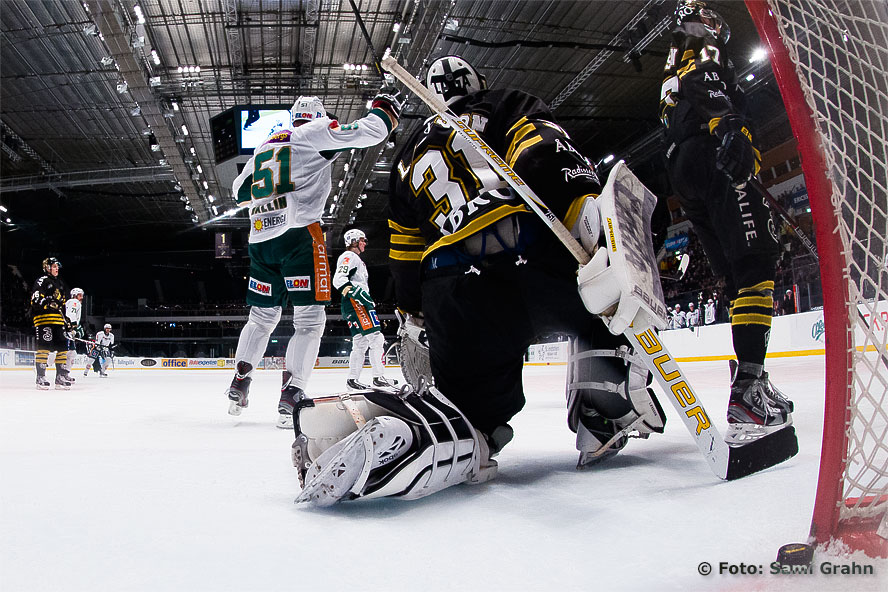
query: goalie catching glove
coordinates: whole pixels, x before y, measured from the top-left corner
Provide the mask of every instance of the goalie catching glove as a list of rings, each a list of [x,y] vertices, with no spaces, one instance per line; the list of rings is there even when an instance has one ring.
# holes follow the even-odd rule
[[[295,441],[292,447],[292,459],[304,488],[295,502],[309,502],[318,506],[328,506],[337,502],[364,498],[395,497],[406,500],[417,499],[463,482],[479,483],[495,478],[497,465],[489,458],[511,439],[511,428],[502,425],[488,438],[474,429],[462,413],[433,387],[420,394],[405,386],[398,394],[374,388],[358,394],[309,399],[299,402],[294,410]]]

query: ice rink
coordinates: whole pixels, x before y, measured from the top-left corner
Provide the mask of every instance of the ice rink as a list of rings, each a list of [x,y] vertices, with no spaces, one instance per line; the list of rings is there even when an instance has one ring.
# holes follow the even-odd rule
[[[805,541],[810,523],[818,471],[823,405],[823,356],[774,359],[767,364],[775,383],[796,402],[795,422],[801,453],[781,466],[738,481],[722,483],[710,472],[671,405],[660,397],[669,418],[665,434],[631,442],[619,455],[596,469],[577,472],[573,434],[567,429],[564,396],[565,366],[526,367],[527,406],[513,421],[515,440],[499,455],[499,478],[481,486],[461,485],[418,501],[383,500],[340,504],[324,511],[292,503],[300,488],[289,457],[293,432],[274,427],[280,379],[278,371],[256,371],[248,409],[238,418],[228,416],[225,391],[231,371],[116,370],[107,379],[76,373],[77,385],[70,391],[36,391],[33,371],[0,372],[0,589],[4,591],[53,591],[478,590],[887,590],[886,563],[853,557],[876,568],[872,576],[773,575],[769,567],[782,543]],[[728,381],[727,361],[682,364],[719,429],[724,431]],[[346,370],[316,370],[309,395],[329,394],[343,389]],[[754,565],[763,575],[719,574],[720,563]],[[712,575],[698,574],[702,561],[712,565]]]

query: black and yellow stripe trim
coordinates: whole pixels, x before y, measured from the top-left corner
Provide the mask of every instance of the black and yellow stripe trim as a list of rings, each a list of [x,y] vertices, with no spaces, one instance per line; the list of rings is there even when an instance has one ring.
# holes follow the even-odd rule
[[[761,282],[753,286],[740,289],[738,297],[730,302],[730,320],[732,325],[756,325],[771,327],[773,311],[773,292],[774,282],[769,280]]]
[[[526,205],[521,204],[512,206],[507,205],[501,206],[492,211],[488,212],[474,220],[458,231],[452,234],[444,236],[431,245],[423,254],[423,259],[435,250],[444,246],[450,245],[461,240],[470,235],[496,222],[505,217],[514,213],[529,211]]]
[[[399,233],[409,235],[414,235],[418,236],[422,234],[419,228],[415,228],[403,226],[390,219],[389,218],[388,223],[389,228]]]

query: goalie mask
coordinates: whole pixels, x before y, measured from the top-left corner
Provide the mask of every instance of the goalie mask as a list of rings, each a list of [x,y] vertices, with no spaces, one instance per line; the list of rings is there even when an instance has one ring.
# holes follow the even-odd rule
[[[710,37],[722,44],[726,44],[730,37],[730,30],[724,19],[715,11],[707,7],[706,3],[699,0],[680,0],[675,12],[673,35],[681,35],[697,37]]]
[[[487,88],[486,79],[468,62],[457,56],[446,56],[433,61],[426,75],[426,86],[442,101],[448,106],[464,96]]]
[[[296,100],[290,111],[292,124],[298,121],[309,121],[326,117],[326,112],[322,102],[318,97],[310,96],[299,96]]]

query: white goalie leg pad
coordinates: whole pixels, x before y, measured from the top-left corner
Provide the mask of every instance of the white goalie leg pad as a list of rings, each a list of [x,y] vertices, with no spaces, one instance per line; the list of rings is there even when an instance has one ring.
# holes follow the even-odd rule
[[[581,452],[579,466],[583,466],[617,452],[626,444],[628,436],[646,438],[653,432],[662,433],[667,419],[653,392],[649,387],[652,377],[641,360],[634,355],[628,345],[613,349],[591,349],[583,339],[571,338],[567,390],[568,425],[577,435],[577,449]]]
[[[397,310],[396,315],[399,321],[399,325],[397,350],[402,372],[406,381],[416,390],[422,391],[422,384],[433,384],[433,380],[430,363],[429,344],[421,319]]]
[[[288,344],[286,355],[286,367],[292,376],[291,385],[305,389],[317,358],[326,320],[326,316],[322,305],[310,305],[308,306],[296,306],[293,310],[293,324],[295,331]]]
[[[348,378],[358,380],[362,371],[365,354],[370,345],[367,336],[362,334],[357,334],[352,337],[352,347],[349,358],[349,373]]]
[[[295,501],[327,505],[336,501],[363,498],[394,497],[407,500],[421,498],[453,485],[469,481],[481,482],[495,477],[496,463],[489,460],[486,442],[472,427],[460,411],[433,388],[420,395],[405,387],[398,395],[382,390],[369,390],[359,394],[308,400],[295,411],[297,438],[293,446],[293,459],[304,482],[303,491]]]
[[[372,375],[376,378],[383,377],[385,368],[383,362],[385,339],[381,331],[366,336],[368,341],[369,357],[372,368]]]
[[[252,368],[256,368],[260,359],[266,350],[269,338],[280,320],[282,311],[280,307],[263,307],[251,306],[248,320],[241,332],[238,342],[235,358],[236,362],[244,361],[250,364]]]

